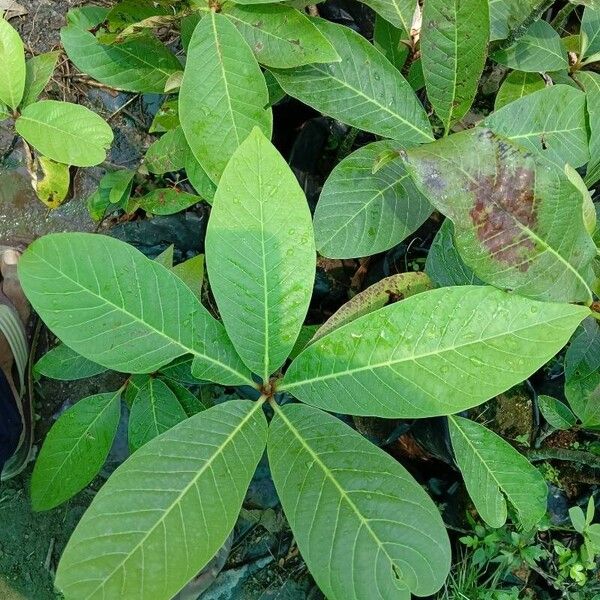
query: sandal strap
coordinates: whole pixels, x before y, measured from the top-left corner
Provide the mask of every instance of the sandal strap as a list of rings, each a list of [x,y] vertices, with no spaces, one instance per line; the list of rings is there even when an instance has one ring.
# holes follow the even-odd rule
[[[23,395],[25,388],[25,380],[28,357],[28,350],[27,339],[25,331],[16,309],[6,304],[0,304],[0,331],[6,338],[11,348],[19,376],[19,393]]]

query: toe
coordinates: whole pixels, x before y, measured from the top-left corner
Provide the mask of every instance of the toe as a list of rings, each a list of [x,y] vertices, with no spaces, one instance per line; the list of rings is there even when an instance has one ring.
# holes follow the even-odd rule
[[[30,312],[30,307],[28,302],[18,280],[17,267],[20,254],[13,249],[9,249],[4,251],[0,257],[0,270],[2,277],[1,287],[4,294],[12,303],[18,311],[22,321],[26,324],[29,318]]]

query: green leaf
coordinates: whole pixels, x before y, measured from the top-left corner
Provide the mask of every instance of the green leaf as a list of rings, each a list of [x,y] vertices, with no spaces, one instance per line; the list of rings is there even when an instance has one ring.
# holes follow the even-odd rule
[[[373,9],[379,15],[396,27],[402,29],[407,32],[411,32],[413,20],[417,6],[417,0],[360,0],[365,4]]]
[[[531,24],[525,33],[513,45],[492,54],[491,58],[500,64],[510,68],[528,72],[545,72],[558,71],[569,67],[566,50],[562,45],[558,34],[548,22],[541,20],[537,20]]]
[[[340,58],[334,48],[324,35],[313,24],[308,17],[293,7],[277,4],[246,6],[237,6],[233,4],[226,4],[222,12],[234,23],[254,53],[258,62],[270,67],[289,68],[314,63],[325,63],[339,61]]]
[[[78,69],[104,84],[113,88],[126,91],[162,93],[169,77],[175,72],[181,70],[181,65],[173,53],[150,33],[144,33],[122,43],[109,45],[100,43],[93,34],[75,24],[61,29],[61,41],[68,56]]]
[[[100,188],[108,191],[108,198],[110,203],[116,204],[120,203],[129,198],[131,191],[135,174],[135,170],[125,169],[122,169],[105,174],[100,183]]]
[[[557,353],[565,344],[582,319],[590,313],[588,308],[573,305],[542,303],[484,286],[460,286],[423,292],[364,316],[334,331],[309,346],[290,366],[281,389],[289,392],[304,402],[334,412],[396,418],[418,418],[450,414],[476,406],[527,378]]]
[[[159,188],[153,190],[141,198],[136,198],[136,201],[142,209],[152,214],[159,215],[170,215],[181,211],[203,200],[198,196],[181,191],[175,188]]]
[[[99,600],[103,598],[135,598],[139,600],[169,600],[206,565],[224,543],[234,526],[248,486],[264,450],[267,436],[267,425],[260,402],[232,401],[203,412],[183,422],[144,446],[119,467],[96,496],[74,532],[62,556],[56,575],[56,584],[68,600]]]
[[[199,398],[184,386],[177,382],[176,381],[165,378],[165,382],[176,397],[179,403],[184,410],[187,416],[191,417],[200,412],[209,408],[210,408],[210,405],[206,404]]]
[[[585,516],[583,510],[578,506],[574,506],[569,509],[569,517],[574,528],[579,534],[583,533],[586,528]]]
[[[37,511],[49,510],[63,503],[87,486],[99,472],[105,462],[115,437],[120,417],[120,390],[115,393],[104,393],[87,397],[79,401],[60,416],[47,435],[35,464],[31,485],[31,495],[33,508]]]
[[[127,169],[117,170],[118,171],[107,172],[101,179],[97,189],[87,200],[88,210],[94,220],[99,221],[105,216],[107,209],[112,208],[119,207],[125,204],[129,198],[133,184],[133,179],[136,171]]]
[[[51,209],[56,208],[62,204],[66,198],[68,194],[70,186],[70,173],[68,164],[58,163],[43,156],[37,156],[37,164],[42,172],[42,177],[37,177],[34,185],[37,197],[47,206]]]
[[[269,99],[269,105],[273,106],[283,99],[286,95],[285,91],[281,87],[275,78],[275,77],[270,71],[266,70],[263,72],[268,89]]]
[[[407,80],[413,90],[416,92],[424,88],[425,86],[425,82],[423,73],[421,57],[412,62],[409,68],[407,75]]]
[[[545,82],[541,75],[534,73],[529,73],[521,71],[511,71],[504,80],[498,91],[495,101],[494,110],[497,111],[501,108],[510,103],[545,87]]]
[[[129,377],[125,391],[123,395],[123,398],[129,408],[132,406],[136,396],[140,389],[145,386],[150,379],[152,375],[142,374],[134,374]]]
[[[541,473],[522,455],[501,437],[476,422],[456,416],[449,417],[450,435],[457,463],[462,474],[469,494],[482,519],[492,527],[502,527],[507,520],[507,500],[514,507],[525,530],[530,529],[542,519],[546,511],[547,485]]]
[[[185,168],[186,174],[190,183],[200,196],[203,199],[210,204],[212,203],[216,190],[216,185],[207,174],[197,160],[189,147],[185,157]]]
[[[434,283],[440,287],[467,285],[479,285],[483,283],[463,261],[454,243],[454,228],[451,219],[445,219],[437,233],[432,243],[426,260],[425,271]]]
[[[151,173],[160,174],[179,171],[185,167],[188,145],[181,126],[177,126],[163,134],[162,136],[153,142],[146,152],[144,159],[144,163]]]
[[[535,18],[538,8],[541,3],[540,0],[490,0],[489,5],[491,34],[490,39],[491,41],[507,39],[511,34],[516,34],[523,23],[531,22],[532,18]]]
[[[179,97],[179,111],[181,123],[190,148],[202,168],[214,182],[218,182],[222,173],[230,158],[255,126],[259,127],[268,138],[272,134],[272,112],[268,105],[268,92],[264,78],[252,51],[234,24],[223,15],[212,12],[202,19],[196,28],[190,42],[187,61]]]
[[[589,161],[585,108],[585,93],[570,86],[562,85],[554,85],[529,94],[499,109],[486,118],[485,125],[498,134],[525,148],[543,156],[562,167],[567,162],[574,167],[580,167]]]
[[[581,421],[584,427],[600,427],[600,327],[595,319],[589,317],[583,323],[570,345],[565,356],[565,394],[570,406]]]
[[[589,141],[589,145],[590,161],[587,167],[585,182],[590,188],[600,180],[600,74],[589,71],[580,71],[575,74],[576,81],[583,87],[586,94],[586,104],[587,114],[590,132]]]
[[[553,397],[544,395],[539,395],[537,399],[540,411],[545,419],[552,428],[560,430],[567,430],[576,425],[576,418],[568,407],[559,400]]]
[[[168,269],[172,269],[174,260],[174,244],[170,244],[167,248],[158,255],[154,260]]]
[[[87,359],[72,350],[64,344],[59,344],[45,354],[42,358],[38,360],[34,367],[34,371],[37,376],[43,376],[54,379],[70,381],[88,378],[106,371],[106,368]]]
[[[223,174],[214,200],[206,236],[206,258],[209,280],[229,337],[247,366],[266,381],[285,361],[293,347],[308,309],[315,277],[316,259],[310,212],[303,192],[286,162],[258,129],[254,130],[233,156]]]
[[[21,107],[23,108],[36,101],[38,97],[44,90],[48,84],[54,72],[59,57],[62,52],[56,51],[37,55],[26,61],[26,77],[23,97],[21,103]]]
[[[587,6],[584,10],[581,25],[581,53],[582,57],[587,58],[595,54],[600,52],[600,9]]]
[[[204,255],[197,255],[179,264],[172,267],[172,272],[178,276],[192,291],[198,299],[201,299],[201,294],[204,277]]]
[[[184,354],[193,354],[197,363],[197,371],[207,379],[226,385],[252,384],[250,377],[227,338],[224,328],[202,306],[186,285],[166,268],[147,258],[134,248],[118,240],[100,235],[70,233],[48,235],[32,243],[19,261],[19,275],[24,291],[37,312],[56,336],[81,355],[108,368],[129,373],[151,373]]]
[[[84,6],[75,8],[68,11],[66,16],[67,24],[75,26],[84,29],[90,29],[102,23],[106,18],[109,12],[109,9],[104,7],[93,5]]]
[[[27,106],[15,123],[15,129],[23,138],[45,156],[57,162],[81,167],[97,165],[105,160],[107,151],[111,146],[113,139],[112,129],[100,116],[83,106],[70,103],[50,100],[44,100]]]
[[[25,54],[22,40],[17,32],[4,18],[0,17],[0,101],[15,110],[19,105],[22,100],[25,86],[26,72]]]
[[[320,325],[303,325],[301,329],[295,344],[289,356],[289,360],[294,360],[308,345],[320,327]]]
[[[383,307],[411,296],[428,290],[433,287],[429,277],[424,273],[416,272],[402,273],[386,277],[375,283],[353,297],[339,309],[319,328],[311,342],[312,343],[344,325],[360,317],[370,313]]]
[[[325,256],[335,258],[350,258],[366,256],[389,249],[399,243],[421,226],[432,212],[431,205],[415,186],[408,174],[401,158],[389,161],[373,174],[373,167],[381,153],[398,149],[398,143],[384,140],[364,146],[340,162],[334,169],[322,189],[314,217],[315,239],[319,252]]]
[[[446,131],[450,130],[451,125],[463,117],[471,107],[486,60],[490,26],[488,0],[428,0],[424,4],[420,42],[422,63],[428,98],[442,122]]]
[[[149,133],[161,133],[175,128],[180,125],[179,118],[178,96],[165,100],[154,117],[149,129]]]
[[[313,19],[315,24],[331,43],[341,57],[341,62],[311,65],[289,70],[272,70],[284,92],[323,113],[355,127],[386,137],[399,140],[405,145],[432,141],[433,137],[425,111],[407,82],[393,65],[363,37],[349,28],[319,19]]]
[[[411,592],[419,596],[429,596],[441,587],[449,571],[451,552],[448,537],[437,508],[421,487],[398,462],[337,419],[311,407],[295,404],[278,408],[269,430],[268,453],[272,476],[286,515],[303,558],[322,591],[331,600],[341,600],[349,598],[372,598],[375,590],[380,598],[410,600]]]
[[[374,30],[373,41],[375,46],[398,70],[402,69],[409,55],[409,46],[407,42],[409,37],[404,29],[396,27],[379,15],[376,15]]]
[[[129,418],[128,437],[130,451],[134,452],[151,440],[186,419],[187,415],[173,391],[160,379],[150,378],[146,384],[138,391],[133,402]]]
[[[583,195],[562,170],[540,157],[530,154],[487,130],[473,129],[406,152],[408,168],[415,178],[417,185],[434,206],[454,222],[454,240],[465,263],[485,282],[537,299],[572,302],[592,300],[590,287],[595,278],[591,264],[597,251],[583,221]]]

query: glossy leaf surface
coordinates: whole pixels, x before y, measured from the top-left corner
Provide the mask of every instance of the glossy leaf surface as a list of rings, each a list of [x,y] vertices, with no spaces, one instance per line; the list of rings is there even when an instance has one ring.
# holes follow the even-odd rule
[[[304,559],[324,594],[331,600],[370,598],[376,589],[380,598],[409,600],[412,592],[420,596],[432,594],[441,587],[450,567],[450,545],[442,520],[434,504],[421,487],[399,463],[339,420],[316,409],[301,405],[288,405],[278,410],[270,426],[268,444],[269,461],[274,481],[287,518]]]
[[[67,600],[98,600],[102,598],[135,598],[139,600],[169,600],[206,565],[223,544],[233,528],[249,483],[264,450],[267,436],[267,424],[260,404],[247,401],[232,401],[203,412],[183,422],[144,446],[119,467],[96,496],[74,532],[61,558],[56,577],[56,584]]]
[[[507,442],[495,433],[474,421],[453,415],[449,420],[451,440],[457,462],[462,474],[468,491],[482,519],[492,527],[502,527],[507,520],[507,500],[514,507],[524,528],[528,530],[541,520],[546,510],[547,485],[541,473],[522,455]]]
[[[489,18],[488,0],[428,0],[424,3],[420,43],[422,63],[428,97],[443,124],[446,131],[469,110],[475,96],[478,84],[486,59],[490,25]]]
[[[221,14],[211,12],[202,19],[196,28],[190,42],[187,61],[179,97],[179,113],[182,127],[191,150],[199,163],[213,181],[217,183],[229,159],[255,126],[259,127],[268,138],[272,133],[272,115],[268,103],[268,93],[265,81],[252,50],[234,24]]]
[[[330,258],[349,258],[369,255],[389,249],[399,243],[418,228],[432,212],[432,206],[416,187],[407,172],[402,159],[398,157],[386,163],[374,173],[374,168],[378,159],[383,153],[398,151],[398,143],[383,140],[362,147],[340,162],[334,169],[322,189],[314,217],[316,245],[320,253]]]
[[[406,80],[386,58],[364,38],[349,28],[317,18],[314,23],[333,45],[341,58],[341,62],[311,65],[289,70],[273,70],[274,75],[286,93],[324,113],[352,126],[383,136],[399,140],[405,145],[427,142],[433,139],[430,125],[423,109]]]
[[[318,340],[301,353],[288,370],[281,387],[306,403],[334,412],[385,417],[417,418],[456,413],[479,404],[527,378],[557,353],[589,312],[585,307],[563,304],[542,303],[484,286],[460,286],[423,292],[359,318]]]
[[[34,242],[23,255],[19,263],[20,280],[29,300],[50,329],[76,352],[108,368],[129,373],[150,373],[185,354],[192,354],[197,362],[197,371],[209,379],[226,384],[250,383],[249,375],[227,338],[223,327],[202,306],[192,292],[176,275],[127,244],[105,236],[75,233],[48,235]],[[92,257],[103,257],[93,262]]]
[[[314,283],[316,258],[310,213],[305,197],[294,175],[278,152],[259,130],[255,129],[235,153],[224,172],[214,200],[206,238],[206,257],[209,280],[227,331],[239,354],[250,369],[267,381],[270,375],[283,364],[294,344],[307,311]]]
[[[31,485],[32,502],[34,510],[49,510],[64,502],[88,485],[101,469],[107,457],[115,436],[120,416],[120,390],[115,393],[104,393],[88,397],[79,401],[60,416],[47,435],[35,464]]]

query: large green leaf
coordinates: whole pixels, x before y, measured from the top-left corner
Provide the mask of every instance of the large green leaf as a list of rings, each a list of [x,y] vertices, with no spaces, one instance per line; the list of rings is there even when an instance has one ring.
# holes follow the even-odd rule
[[[420,46],[423,70],[428,98],[442,122],[446,131],[469,110],[475,96],[479,80],[485,64],[490,25],[489,18],[488,0],[427,0],[424,4]]]
[[[183,422],[144,446],[119,467],[96,496],[74,532],[62,556],[56,575],[56,584],[67,600],[99,600],[104,599],[169,600],[205,566],[226,540],[236,521],[246,490],[266,445],[267,425],[260,402],[232,401],[203,412]]]
[[[341,421],[314,408],[297,404],[278,409],[269,429],[268,452],[272,475],[287,518],[302,555],[319,586],[329,600],[340,600],[378,597],[383,599],[410,600],[411,592],[419,596],[434,594],[442,586],[450,567],[451,550],[445,527],[434,504],[421,487],[397,461],[369,442]]]
[[[581,53],[584,58],[590,57],[600,52],[600,8],[593,8],[588,6],[584,10],[581,25]]]
[[[397,150],[398,143],[384,140],[364,146],[346,158],[337,165],[323,187],[314,216],[315,238],[318,251],[327,257],[342,258],[361,257],[386,250],[399,243],[418,228],[425,221],[432,211],[431,205],[415,186],[408,174],[401,158],[388,161],[373,174],[374,167],[380,155]]]
[[[72,24],[61,30],[61,41],[70,60],[83,72],[106,85],[117,89],[134,92],[149,92],[162,93],[169,77],[175,72],[181,70],[181,64],[172,52],[152,35],[144,33],[122,43],[108,45],[100,43],[92,33],[79,26]]]
[[[583,196],[580,190],[561,169],[541,157],[528,153],[488,130],[476,129],[456,134],[420,148],[411,149],[406,152],[408,166],[421,190],[434,206],[454,222],[454,240],[465,263],[484,281],[535,298],[556,301],[591,301],[591,284],[596,279],[591,265],[597,250],[583,222]]]
[[[87,359],[72,350],[64,344],[59,344],[48,352],[35,364],[34,369],[35,374],[55,379],[67,381],[81,379],[91,377],[107,370],[106,368]]]
[[[115,393],[103,393],[82,399],[60,416],[47,435],[36,462],[32,477],[31,488],[32,504],[35,511],[48,510],[64,502],[87,486],[101,469],[107,457],[116,433],[120,417],[120,390]]]
[[[230,4],[224,6],[223,12],[237,27],[260,63],[270,67],[289,68],[314,63],[325,63],[339,60],[337,53],[325,36],[317,29],[306,15],[290,6],[275,4],[248,6],[238,6]]]
[[[398,70],[402,69],[409,55],[409,47],[407,43],[408,37],[404,29],[396,27],[377,14],[374,27],[373,42],[375,46]]]
[[[107,151],[110,147],[114,136],[111,128],[100,116],[81,105],[51,100],[44,100],[27,106],[15,123],[16,131],[29,143],[47,157],[57,162],[77,166],[93,166],[105,160]]]
[[[537,73],[529,73],[521,71],[512,71],[504,80],[498,91],[495,101],[494,108],[497,111],[504,106],[527,95],[544,88],[546,84],[542,76]]]
[[[254,129],[233,156],[223,174],[214,200],[206,236],[206,257],[209,279],[226,329],[236,349],[248,367],[267,381],[270,375],[283,364],[294,344],[307,311],[314,283],[316,260],[310,212],[304,195],[294,175],[277,151],[258,129]]]
[[[38,97],[43,91],[48,84],[52,76],[61,52],[56,51],[37,55],[26,61],[26,76],[25,87],[23,97],[20,105],[24,107],[36,101]]]
[[[590,188],[600,180],[600,74],[590,71],[580,71],[575,74],[576,79],[583,88],[586,94],[586,104],[587,114],[590,132],[589,141],[589,148],[590,160],[587,167],[585,182]]]
[[[529,72],[543,72],[558,71],[568,68],[567,52],[561,43],[560,37],[550,24],[542,20],[537,20],[529,26],[525,34],[516,41],[513,45],[493,53],[492,58],[498,63],[517,70]]]
[[[417,6],[417,0],[360,0],[365,4],[371,7],[375,12],[397,28],[401,28],[406,32],[411,32],[413,20]]]
[[[26,71],[25,55],[23,43],[18,33],[5,19],[0,16],[0,101],[15,110],[19,105],[22,99],[25,87]]]
[[[383,136],[399,140],[405,145],[427,142],[433,139],[431,128],[424,110],[408,83],[391,63],[363,37],[349,28],[315,18],[314,23],[332,44],[341,58],[341,62],[312,65],[289,70],[273,70],[274,75],[285,92],[320,111],[352,126]]]
[[[318,340],[301,353],[288,369],[282,388],[307,403],[333,412],[399,418],[420,418],[454,413],[479,404],[527,378],[560,350],[589,310],[585,307],[563,304],[546,304],[484,286],[460,286],[423,292],[359,318]]]
[[[100,235],[71,233],[47,235],[31,244],[19,262],[19,275],[24,290],[35,309],[50,329],[76,352],[97,363],[115,370],[131,373],[150,373],[185,354],[193,354],[198,376],[224,384],[251,383],[249,374],[231,345],[221,324],[206,311],[185,283],[169,270],[144,256],[134,248],[118,240]]]
[[[573,87],[565,85],[554,85],[529,94],[495,111],[485,121],[485,125],[498,134],[525,148],[541,155],[556,163],[561,167],[567,162],[574,167],[579,167],[587,163],[589,158],[585,109],[585,94]]]
[[[500,527],[505,524],[507,516],[507,500],[515,508],[519,520],[525,529],[530,529],[542,519],[546,510],[547,485],[541,473],[522,455],[501,437],[476,422],[452,415],[449,419],[450,434],[456,460],[461,471],[468,491],[482,519],[492,527]]]
[[[583,323],[570,345],[565,356],[565,394],[571,407],[584,426],[591,427],[600,427],[600,326],[597,320],[588,317]]]
[[[425,271],[435,284],[441,287],[465,285],[478,285],[483,283],[464,262],[460,256],[454,242],[454,228],[451,219],[445,219],[437,233],[432,243],[426,259]]]
[[[218,182],[229,159],[256,125],[270,138],[272,129],[272,113],[270,108],[266,108],[269,102],[267,86],[259,66],[250,48],[237,28],[223,15],[212,12],[203,18],[197,26],[190,42],[185,70],[179,97],[179,112],[181,124],[191,150],[199,163],[213,181]]]
[[[340,327],[360,317],[392,303],[432,288],[432,282],[424,272],[407,272],[385,277],[354,296],[337,310],[318,330],[312,339],[311,343]]]
[[[129,419],[128,440],[131,451],[135,451],[154,438],[186,419],[187,415],[173,391],[160,379],[150,378],[146,384],[138,390],[132,405]]]

